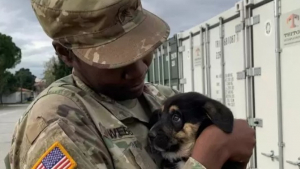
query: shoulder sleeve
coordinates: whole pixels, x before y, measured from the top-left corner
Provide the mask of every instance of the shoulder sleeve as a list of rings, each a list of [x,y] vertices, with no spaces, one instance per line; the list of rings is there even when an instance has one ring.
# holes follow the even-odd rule
[[[203,165],[191,157],[190,157],[183,167],[182,169],[206,169]]]
[[[89,168],[107,169],[111,167],[110,157],[105,145],[100,135],[94,127],[92,122],[87,117],[83,111],[73,102],[67,98],[56,94],[51,94],[40,99],[34,106],[22,122],[17,125],[10,155],[11,169],[16,169],[23,168],[34,169],[51,168],[55,166],[60,166],[63,168],[67,166],[73,166],[78,169]]]
[[[6,155],[4,159],[5,169],[11,169],[9,158],[9,155]]]

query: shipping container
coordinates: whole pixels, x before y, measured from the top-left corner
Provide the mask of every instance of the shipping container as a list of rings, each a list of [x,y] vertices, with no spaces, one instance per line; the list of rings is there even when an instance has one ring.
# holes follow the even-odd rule
[[[248,165],[252,169],[300,169],[300,135],[297,134],[300,128],[300,111],[298,107],[300,92],[300,59],[298,52],[300,52],[300,0],[243,0],[231,5],[233,7],[208,20],[182,32],[178,33],[157,49],[161,56],[166,57],[163,68],[154,65],[154,69],[163,70],[165,74],[154,74],[150,82],[159,83],[165,85],[173,84],[173,80],[179,91],[184,92],[194,91],[202,93],[225,104],[233,111],[235,118],[247,119],[249,123],[256,131],[257,144],[254,150],[253,156]],[[170,48],[171,41],[177,44]],[[158,81],[161,78],[165,80]],[[171,62],[167,63],[170,58]]]
[[[179,90],[179,75],[178,60],[178,56],[177,58],[178,52],[177,35],[175,35],[175,36],[169,39],[165,42],[158,48],[154,51],[152,64],[150,66],[147,75],[148,77],[146,81],[152,83],[160,84],[163,85],[171,87],[177,90]]]

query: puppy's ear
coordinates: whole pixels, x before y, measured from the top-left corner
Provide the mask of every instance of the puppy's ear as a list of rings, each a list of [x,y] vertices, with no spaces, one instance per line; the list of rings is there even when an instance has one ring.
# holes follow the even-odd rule
[[[233,129],[234,118],[232,113],[229,108],[226,107],[226,106],[219,102],[214,100],[210,100],[205,103],[203,108],[207,111],[207,114],[210,119],[214,125],[215,125],[225,132],[227,133],[231,133]]]
[[[154,124],[158,122],[161,115],[161,109],[156,109],[151,115],[147,126],[149,130],[151,129]]]

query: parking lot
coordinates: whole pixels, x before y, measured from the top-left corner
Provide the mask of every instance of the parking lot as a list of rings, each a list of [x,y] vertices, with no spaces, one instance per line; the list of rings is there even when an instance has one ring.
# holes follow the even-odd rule
[[[6,155],[9,150],[11,141],[11,137],[16,123],[19,118],[23,113],[27,107],[29,105],[24,104],[22,105],[14,105],[4,106],[0,106],[0,169],[5,169],[4,161],[3,161]]]

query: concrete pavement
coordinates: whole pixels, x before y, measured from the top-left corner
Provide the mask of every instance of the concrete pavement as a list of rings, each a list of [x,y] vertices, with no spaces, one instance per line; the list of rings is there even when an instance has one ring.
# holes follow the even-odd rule
[[[0,169],[5,169],[4,161],[3,161],[10,148],[12,134],[14,129],[14,127],[19,118],[24,112],[28,105],[26,104],[22,105],[12,105],[0,107]]]

